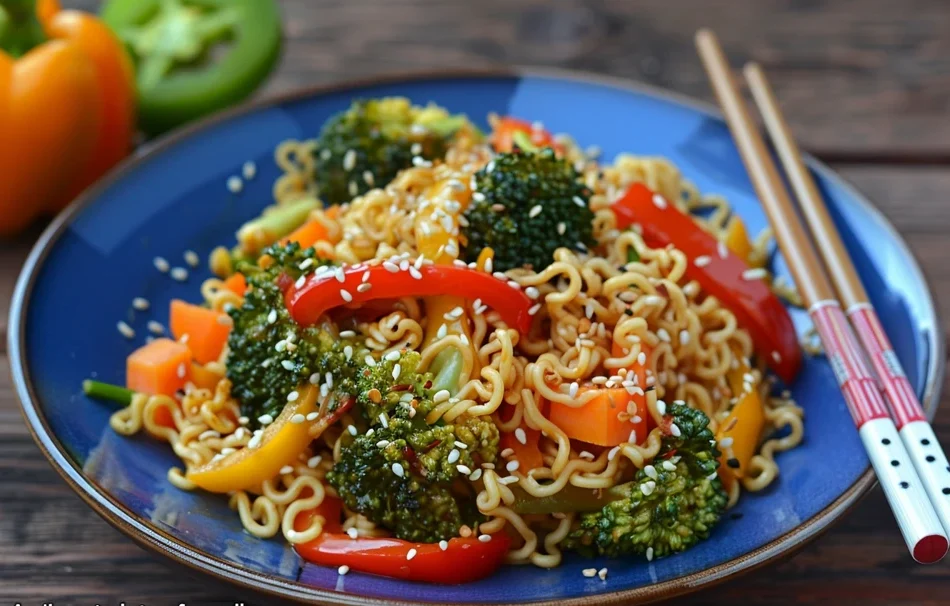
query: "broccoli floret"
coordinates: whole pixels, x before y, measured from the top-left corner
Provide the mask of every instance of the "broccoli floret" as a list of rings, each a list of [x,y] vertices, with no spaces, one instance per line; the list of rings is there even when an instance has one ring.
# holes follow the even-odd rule
[[[412,106],[407,98],[395,97],[355,101],[350,108],[330,118],[321,131],[316,148],[314,176],[318,194],[326,205],[343,203],[376,187],[384,187],[402,170],[412,166],[414,156],[430,161],[444,156],[448,142],[458,131],[468,125],[467,119],[460,115],[450,115],[442,108],[432,105],[425,107]]]
[[[450,424],[441,422],[429,426],[424,417],[434,407],[431,375],[417,372],[420,357],[415,351],[383,359],[356,374],[356,400],[370,429],[354,437],[345,434],[340,459],[326,477],[348,508],[359,513],[403,539],[414,541],[433,542],[457,536],[461,525],[473,526],[483,520],[474,503],[474,487],[462,471],[476,469],[482,462],[494,462],[498,448],[498,432],[490,419],[476,419],[463,414]]]
[[[564,547],[590,556],[599,554],[608,556],[645,555],[649,558],[660,557],[683,551],[708,537],[711,530],[718,522],[727,504],[727,496],[717,475],[719,453],[705,414],[681,403],[669,407],[667,419],[672,433],[663,438],[661,448],[652,466],[640,470],[633,481],[615,488],[614,492],[621,491],[625,496],[605,505],[600,511],[582,514],[576,527],[565,540]]]
[[[499,271],[525,266],[538,271],[550,264],[555,250],[561,247],[582,251],[594,246],[593,229],[593,213],[588,206],[591,191],[581,182],[578,174],[569,162],[556,156],[553,149],[546,148],[534,153],[520,151],[500,154],[475,175],[475,195],[465,214],[468,223],[463,229],[465,259],[474,262],[483,248],[490,247],[494,250],[494,268]]]
[[[334,377],[343,387],[338,393],[346,394],[346,382],[359,368],[344,355],[345,340],[335,339],[324,330],[316,326],[302,327],[292,319],[284,303],[282,286],[329,263],[316,257],[313,248],[303,249],[294,241],[286,246],[277,245],[266,248],[258,263],[241,262],[238,268],[246,277],[250,287],[241,306],[228,311],[234,325],[228,339],[227,376],[232,384],[232,394],[240,401],[242,414],[250,418],[253,426],[259,417],[266,414],[276,418],[286,403],[286,396],[316,372],[322,374],[327,370],[332,370]]]

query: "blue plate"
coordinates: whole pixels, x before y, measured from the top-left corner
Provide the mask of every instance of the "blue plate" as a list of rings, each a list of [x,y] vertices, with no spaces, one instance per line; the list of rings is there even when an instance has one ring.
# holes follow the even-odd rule
[[[147,152],[125,164],[66,211],[46,231],[27,262],[17,286],[10,317],[9,348],[14,379],[29,424],[40,447],[72,487],[105,518],[139,542],[189,566],[236,583],[281,596],[340,603],[447,602],[495,603],[545,601],[589,604],[656,599],[682,593],[754,567],[803,545],[846,511],[873,482],[868,462],[826,359],[809,359],[791,390],[806,410],[806,439],[799,448],[778,456],[782,475],[769,490],[745,497],[706,542],[683,554],[653,562],[567,558],[560,568],[507,567],[489,579],[463,586],[429,586],[358,574],[338,576],[335,570],[304,564],[282,540],[260,540],[246,534],[222,497],[178,491],[166,481],[166,469],[179,463],[167,446],[147,438],[121,438],[108,429],[109,406],[82,397],[79,384],[87,376],[122,383],[125,357],[145,339],[149,319],[167,324],[167,302],[174,297],[197,300],[199,283],[209,275],[203,264],[182,284],[152,267],[156,255],[184,267],[183,252],[193,250],[204,258],[215,245],[232,242],[235,229],[271,201],[271,188],[279,172],[272,158],[275,145],[284,139],[313,137],[327,118],[356,98],[404,94],[417,103],[435,102],[480,121],[491,111],[543,121],[552,131],[572,133],[582,146],[598,144],[608,159],[623,151],[668,157],[703,191],[724,194],[754,232],[767,224],[726,127],[717,114],[701,104],[629,82],[554,72],[416,76],[308,91],[224,114],[159,141]],[[932,413],[941,381],[943,346],[932,298],[916,263],[897,234],[858,192],[816,161],[809,162],[913,386]],[[257,174],[235,195],[225,184],[248,161],[256,162]],[[608,566],[608,580],[584,578],[581,568]],[[145,313],[131,310],[133,297],[146,297],[153,306]],[[130,341],[116,332],[121,319],[137,331]],[[809,325],[804,313],[794,312],[800,331]],[[777,258],[775,270],[787,276],[785,264]]]

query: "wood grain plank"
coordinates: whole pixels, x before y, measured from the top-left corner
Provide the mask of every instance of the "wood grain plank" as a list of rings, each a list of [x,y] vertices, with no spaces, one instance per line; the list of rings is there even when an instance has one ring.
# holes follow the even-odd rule
[[[533,65],[569,68],[632,78],[710,100],[712,96],[693,49],[692,34],[702,25],[715,28],[735,65],[754,56],[765,66],[791,121],[805,148],[836,159],[897,158],[908,155],[918,159],[950,163],[950,121],[945,120],[950,104],[950,16],[944,0],[808,0],[696,0],[673,2],[666,0],[480,0],[472,3],[466,0],[282,0],[287,41],[280,67],[260,94],[273,94],[310,84],[415,69]],[[66,4],[94,9],[98,0],[71,0]]]

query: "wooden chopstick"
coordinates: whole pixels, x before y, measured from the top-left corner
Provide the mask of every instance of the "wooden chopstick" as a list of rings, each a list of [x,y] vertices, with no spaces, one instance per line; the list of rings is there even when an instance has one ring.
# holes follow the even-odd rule
[[[852,325],[876,373],[881,387],[888,401],[892,418],[945,530],[950,533],[950,468],[947,457],[926,417],[922,407],[900,364],[829,213],[822,197],[810,173],[804,164],[797,144],[785,120],[776,98],[761,67],[749,62],[744,69],[746,79],[786,173],[792,185],[806,221],[819,249]]]
[[[943,558],[950,544],[881,396],[813,245],[806,233],[762,138],[733,79],[729,65],[714,34],[704,29],[696,33],[697,49],[751,180],[767,214],[779,246],[786,260],[820,337],[864,446],[914,560],[923,563],[933,563]]]

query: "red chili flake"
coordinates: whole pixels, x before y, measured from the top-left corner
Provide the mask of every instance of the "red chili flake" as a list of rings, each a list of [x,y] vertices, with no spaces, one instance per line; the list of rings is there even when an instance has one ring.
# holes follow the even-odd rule
[[[437,447],[441,444],[442,440],[440,439],[435,439],[425,447],[427,452]]]
[[[389,391],[396,392],[408,391],[411,389],[411,385],[405,384],[400,384],[398,385],[394,385]]]
[[[424,389],[429,389],[431,388],[433,383],[432,382],[431,380],[427,380],[425,384],[424,385]]]

